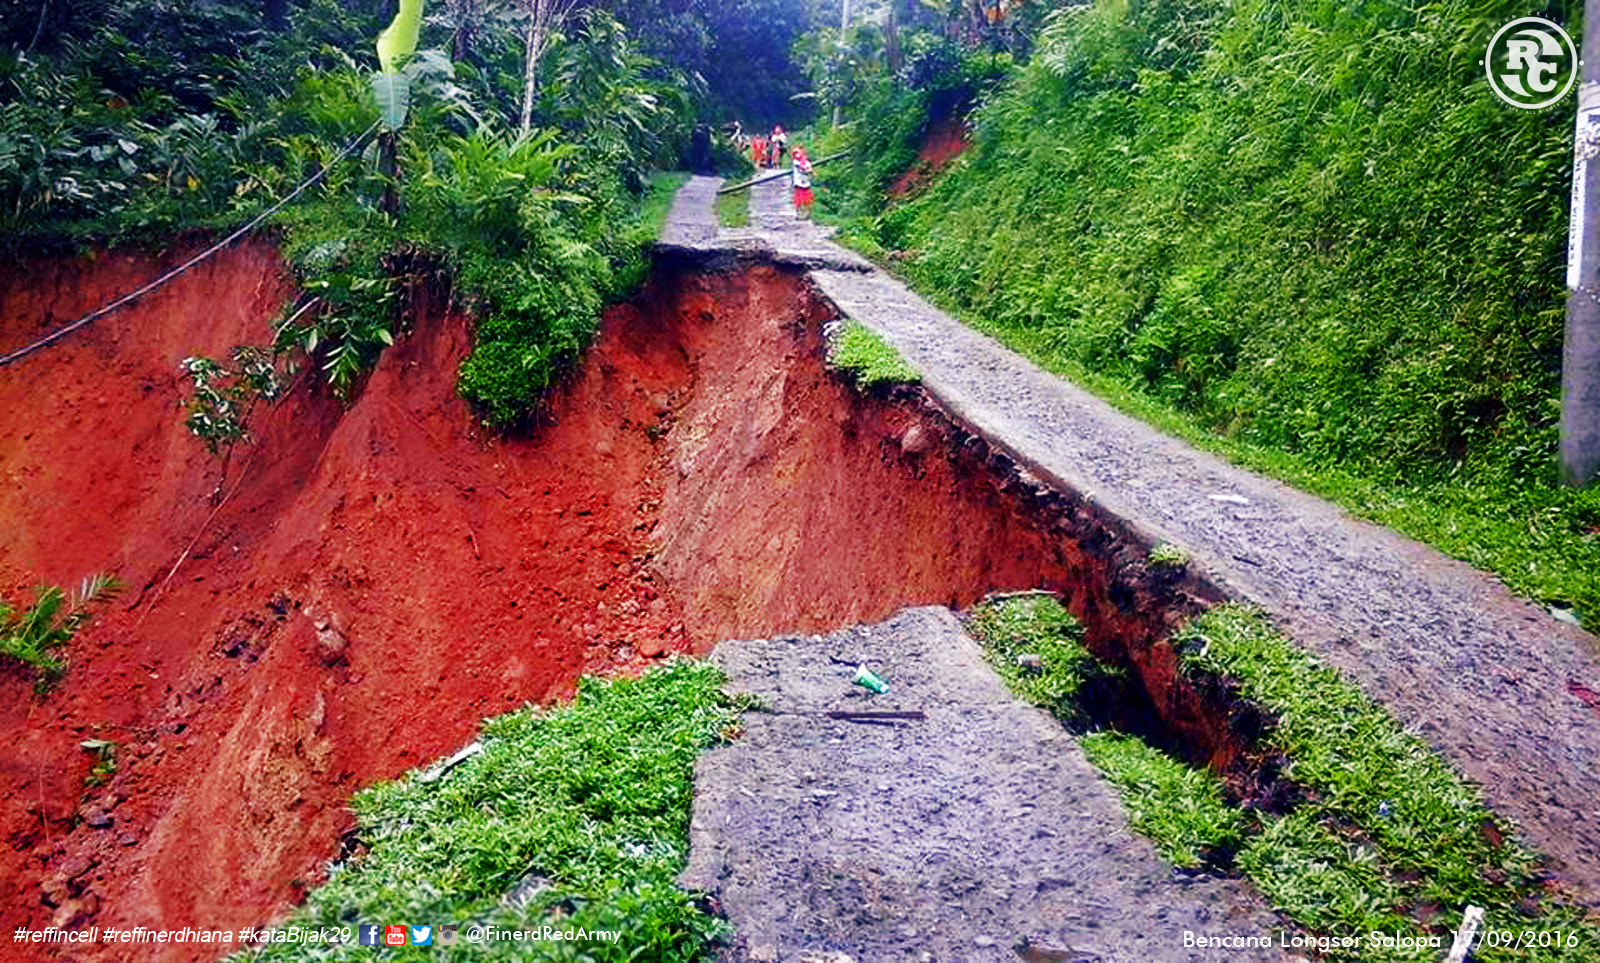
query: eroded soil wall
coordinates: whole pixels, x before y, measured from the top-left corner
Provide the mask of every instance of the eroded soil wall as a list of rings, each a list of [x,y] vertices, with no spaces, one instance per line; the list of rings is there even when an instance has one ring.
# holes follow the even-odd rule
[[[235,454],[227,477],[182,426],[180,359],[265,339],[290,286],[270,246],[239,246],[151,298],[0,374],[0,589],[16,601],[28,585],[114,570],[129,587],[75,642],[67,680],[40,702],[15,668],[0,669],[0,927],[95,924],[237,929],[278,919],[316,880],[350,822],[345,803],[355,790],[450,752],[471,738],[482,716],[567,694],[581,672],[632,671],[672,651],[705,651],[721,638],[834,628],[920,603],[968,604],[990,591],[1042,587],[1063,593],[1107,654],[1159,637],[1192,588],[1147,578],[1094,507],[1039,487],[1002,454],[959,430],[916,390],[867,398],[823,367],[822,327],[833,311],[798,274],[759,264],[717,270],[667,263],[637,302],[610,310],[583,369],[551,399],[547,421],[514,440],[484,434],[453,390],[454,370],[470,345],[470,323],[420,289],[410,328],[348,408],[306,383],[255,421],[256,444]],[[138,284],[172,260],[118,255],[80,262],[32,265],[0,282],[0,343],[9,348]],[[117,772],[105,786],[89,785],[88,738],[116,741]],[[1164,713],[1205,728],[1188,692],[1166,692]],[[169,947],[163,959],[210,958],[215,950]],[[1161,648],[1141,646],[1143,662],[1160,669]]]

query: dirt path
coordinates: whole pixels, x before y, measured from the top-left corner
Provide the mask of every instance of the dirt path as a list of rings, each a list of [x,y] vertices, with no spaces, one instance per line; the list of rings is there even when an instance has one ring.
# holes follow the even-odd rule
[[[1594,905],[1600,901],[1600,714],[1578,696],[1600,687],[1600,641],[1511,594],[1492,577],[1378,526],[1356,520],[1330,504],[1199,452],[1129,417],[937,311],[903,285],[828,242],[814,225],[794,222],[781,181],[753,189],[751,230],[722,234],[729,248],[756,247],[817,266],[811,281],[845,314],[880,332],[922,373],[929,393],[991,444],[1008,452],[1054,490],[1073,492],[1121,519],[1132,536],[1148,544],[1171,541],[1188,552],[1202,578],[1222,594],[1263,606],[1285,632],[1338,668],[1432,742],[1466,775],[1482,784],[1494,808],[1522,823],[1527,843],[1549,855],[1565,882]],[[715,183],[697,178],[679,198],[686,207],[708,203]],[[693,246],[714,249],[716,242],[702,237]]]

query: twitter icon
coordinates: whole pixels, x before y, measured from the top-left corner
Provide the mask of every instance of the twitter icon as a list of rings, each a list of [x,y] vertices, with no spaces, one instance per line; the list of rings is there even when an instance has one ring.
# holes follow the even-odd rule
[[[432,945],[433,939],[433,933],[431,925],[411,926],[411,944],[417,946],[428,945]]]

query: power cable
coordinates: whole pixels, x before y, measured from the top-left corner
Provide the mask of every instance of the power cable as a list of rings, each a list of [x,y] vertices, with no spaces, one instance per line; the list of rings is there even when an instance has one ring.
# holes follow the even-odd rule
[[[81,328],[156,289],[210,257],[245,235],[323,178],[332,167],[343,160],[379,126],[381,119],[351,141],[332,159],[315,174],[277,202],[230,235],[166,274],[32,343],[0,357],[0,368],[9,365]]]

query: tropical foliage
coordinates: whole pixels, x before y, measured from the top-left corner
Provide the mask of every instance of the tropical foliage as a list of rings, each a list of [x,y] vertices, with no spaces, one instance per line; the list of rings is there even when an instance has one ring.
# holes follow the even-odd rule
[[[635,214],[651,169],[673,164],[694,120],[688,82],[674,67],[646,58],[618,21],[596,8],[550,23],[526,132],[516,131],[523,94],[519,4],[452,2],[427,19],[421,4],[407,4],[379,41],[378,3],[284,3],[283,23],[243,5],[207,4],[191,11],[155,0],[108,0],[38,20],[13,15],[0,28],[13,41],[0,89],[0,234],[12,248],[156,238],[181,228],[235,225],[319,174],[299,202],[276,217],[304,294],[285,313],[276,342],[231,363],[193,357],[184,366],[196,385],[188,423],[215,453],[247,437],[247,412],[285,368],[310,367],[323,373],[337,395],[349,399],[382,350],[404,333],[411,294],[424,279],[454,276],[457,299],[482,311],[478,349],[462,371],[462,391],[493,424],[507,426],[526,416],[541,390],[587,341],[602,302],[641,280],[643,241]]]
[[[91,605],[112,599],[122,587],[111,575],[97,574],[86,577],[70,598],[60,587],[48,586],[38,590],[35,604],[19,612],[0,599],[0,655],[35,670],[35,690],[42,693],[59,680],[68,663],[58,651],[69,643],[76,632],[92,616]]]
[[[478,346],[461,371],[461,390],[490,423],[506,428],[527,417],[540,392],[587,343],[602,304],[642,280],[645,232],[635,214],[653,169],[678,166],[697,119],[711,120],[707,69],[738,86],[746,75],[762,88],[769,53],[786,83],[788,44],[809,22],[805,5],[769,1],[754,35],[734,35],[729,6],[644,2],[616,5],[626,24],[599,5],[460,0],[431,4],[319,0],[181,5],[162,0],[99,0],[0,12],[0,131],[0,235],[13,249],[158,238],[192,226],[235,226],[322,171],[298,204],[276,217],[305,296],[286,309],[270,366],[321,370],[339,397],[350,398],[382,350],[405,332],[410,295],[424,278],[450,276],[455,297],[479,312]],[[257,396],[226,362],[190,359],[197,386],[190,422],[215,451],[246,437],[242,415]],[[526,59],[533,16],[541,11],[537,70]],[[669,42],[682,34],[699,40],[684,51]]]

